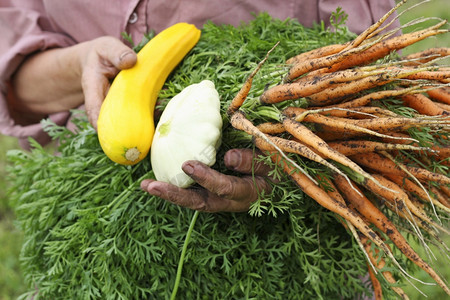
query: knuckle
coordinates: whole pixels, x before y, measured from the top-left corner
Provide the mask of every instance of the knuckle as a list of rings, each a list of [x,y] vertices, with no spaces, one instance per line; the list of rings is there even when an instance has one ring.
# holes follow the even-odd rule
[[[220,183],[215,191],[215,195],[216,194],[220,197],[227,197],[233,194],[234,189],[234,185],[232,181],[233,180],[221,180]]]
[[[206,212],[210,211],[208,209],[207,203],[204,201],[200,202],[194,203],[192,207],[191,208],[198,211],[202,212]]]

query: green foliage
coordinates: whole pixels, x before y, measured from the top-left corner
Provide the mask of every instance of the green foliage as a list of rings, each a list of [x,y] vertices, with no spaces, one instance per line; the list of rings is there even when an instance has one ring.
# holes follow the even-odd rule
[[[110,161],[102,152],[95,132],[89,125],[84,115],[80,114],[76,122],[79,129],[76,134],[47,121],[44,125],[51,136],[59,141],[58,153],[53,155],[32,141],[34,148],[31,152],[14,150],[7,153],[11,164],[9,171],[12,188],[11,199],[25,240],[21,255],[25,276],[30,290],[22,299],[38,291],[40,299],[168,299],[174,286],[182,247],[195,211],[179,207],[140,191],[139,183],[142,179],[153,177],[149,160],[145,160],[134,166],[120,166]],[[297,187],[280,172],[281,182],[271,195],[264,195],[252,209],[252,213],[200,213],[195,223],[186,254],[178,294],[187,299],[348,299],[368,292],[361,279],[367,269],[361,251],[334,215],[298,191]],[[250,71],[277,41],[281,42],[255,81],[254,88],[242,110],[262,120],[277,112],[259,114],[253,109],[258,94],[268,82],[278,80],[286,58],[296,53],[330,43],[330,39],[348,40],[351,36],[341,33],[335,35],[319,26],[309,29],[292,20],[275,20],[262,13],[253,21],[240,27],[205,25],[200,41],[173,74],[160,95],[161,105],[188,85],[206,79],[214,81],[222,98],[224,111]],[[226,173],[220,154],[230,148],[250,145],[248,136],[225,125],[224,142],[215,168]],[[304,163],[306,167],[315,170],[316,166]]]
[[[5,180],[7,174],[5,169],[6,161],[6,151],[18,147],[16,139],[0,135],[0,246],[0,299],[5,300],[14,299],[26,290],[21,274],[19,258],[20,249],[23,241],[21,232],[15,228],[14,223],[15,216],[8,202],[7,187]]]

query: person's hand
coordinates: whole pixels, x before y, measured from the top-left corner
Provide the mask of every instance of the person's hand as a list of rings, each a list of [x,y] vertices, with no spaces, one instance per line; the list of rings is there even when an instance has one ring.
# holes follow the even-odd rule
[[[248,210],[251,203],[258,199],[258,194],[264,191],[270,194],[271,186],[267,176],[270,170],[270,167],[260,162],[254,161],[254,153],[252,149],[232,149],[227,152],[224,157],[224,162],[227,168],[245,174],[241,177],[227,175],[217,172],[201,162],[193,160],[185,162],[182,167],[184,172],[195,180],[202,187],[193,187],[185,189],[163,182],[146,179],[141,182],[141,188],[145,191],[152,195],[158,196],[174,204],[200,211],[209,212],[243,212]]]
[[[99,111],[110,85],[110,81],[120,70],[129,68],[135,65],[137,58],[135,52],[115,37],[101,37],[65,48],[54,48],[31,55],[20,66],[12,78],[10,85],[12,91],[8,96],[8,104],[13,116],[22,124],[31,124],[39,121],[49,115],[79,107],[84,103],[91,124],[96,128]]]
[[[110,37],[101,37],[89,42],[84,58],[81,62],[81,81],[85,102],[85,107],[90,123],[97,129],[97,121],[102,103],[105,98],[110,86],[110,80],[116,76],[120,70],[127,69],[133,67],[137,61],[137,57],[135,52],[116,38]]]

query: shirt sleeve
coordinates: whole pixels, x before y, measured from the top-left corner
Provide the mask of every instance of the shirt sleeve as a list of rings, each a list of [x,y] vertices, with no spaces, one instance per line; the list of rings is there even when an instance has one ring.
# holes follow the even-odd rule
[[[348,16],[346,24],[350,31],[359,34],[376,22],[390,10],[395,6],[394,0],[379,0],[375,1],[369,0],[318,0],[318,4],[319,20],[323,20],[327,26],[329,26],[332,13],[336,11],[337,7],[341,7]],[[390,29],[401,26],[397,19],[387,28]],[[385,23],[388,24],[397,14],[393,13]]]
[[[0,133],[6,135],[18,137],[20,143],[24,148],[28,148],[28,137],[32,137],[42,144],[46,143],[51,139],[44,133],[40,124],[22,125],[16,123],[9,112],[7,99],[8,91],[8,83],[11,77],[23,61],[31,54],[51,48],[60,47],[66,47],[74,44],[75,42],[67,36],[62,34],[51,31],[51,26],[50,22],[46,16],[43,5],[39,5],[41,1],[22,1],[20,7],[2,5],[0,8],[0,26],[2,34],[0,42]],[[67,111],[49,116],[50,119],[61,125],[65,123],[70,115]],[[26,6],[27,2],[31,3]]]

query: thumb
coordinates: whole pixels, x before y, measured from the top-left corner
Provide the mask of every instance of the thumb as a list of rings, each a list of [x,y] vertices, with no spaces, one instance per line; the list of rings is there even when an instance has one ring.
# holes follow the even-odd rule
[[[99,41],[100,43],[98,50],[99,56],[107,62],[105,63],[109,63],[119,70],[131,68],[133,66],[134,66],[137,60],[137,56],[135,52],[121,41],[115,38],[111,37],[105,37]]]
[[[135,52],[132,50],[128,48],[121,52],[121,53],[118,58],[118,61],[115,65],[116,68],[120,70],[127,69],[132,67],[136,64],[137,60],[137,56]]]

